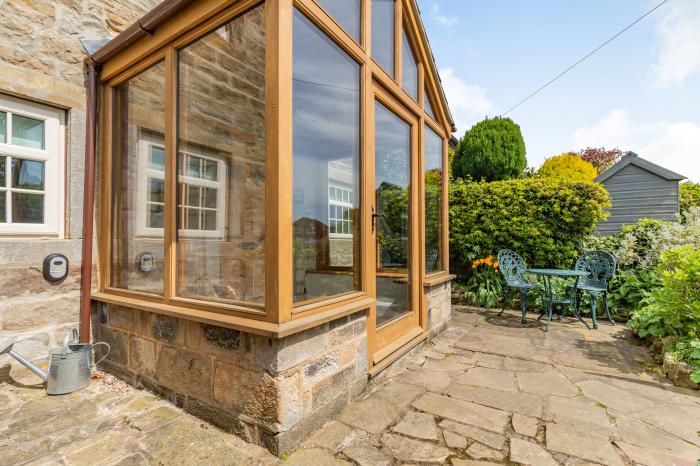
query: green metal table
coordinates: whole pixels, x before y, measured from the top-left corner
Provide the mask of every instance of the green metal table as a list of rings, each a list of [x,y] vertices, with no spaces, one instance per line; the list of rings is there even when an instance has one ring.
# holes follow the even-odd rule
[[[574,303],[579,278],[591,276],[589,272],[576,270],[550,269],[527,269],[527,272],[538,276],[542,278],[544,288],[543,292],[544,310],[547,314],[547,323],[545,329],[546,332],[552,319],[553,307],[556,305],[564,305],[569,306],[576,317],[580,321],[590,330],[590,326],[581,318]],[[567,279],[574,279],[571,296],[555,297],[552,290],[551,281],[552,277]],[[541,318],[543,314],[538,317]]]

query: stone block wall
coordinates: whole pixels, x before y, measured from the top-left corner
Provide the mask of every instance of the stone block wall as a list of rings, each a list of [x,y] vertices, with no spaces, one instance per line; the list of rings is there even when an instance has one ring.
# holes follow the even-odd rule
[[[114,37],[161,1],[159,0],[11,0],[2,2],[0,10],[0,93],[64,109],[66,126],[65,139],[65,202],[64,235],[59,238],[21,237],[0,237],[0,337],[20,340],[15,347],[17,351],[31,358],[46,356],[48,348],[58,344],[66,331],[78,324],[81,251],[85,126],[85,53],[79,39],[97,39]],[[43,279],[41,269],[43,260],[49,253],[63,253],[70,261],[69,275],[62,283],[51,285]],[[0,383],[34,375],[8,357],[0,357]]]
[[[290,450],[364,390],[367,380],[367,338],[365,313],[360,312],[282,339],[267,338],[212,325],[116,306],[97,304],[93,313],[94,338],[109,343],[113,350],[102,364],[104,369],[139,387],[143,387],[160,394],[184,409],[248,440],[266,447],[277,454]]]
[[[451,317],[451,283],[450,281],[426,288],[426,303],[428,311],[428,327],[431,338],[443,331],[448,327]]]

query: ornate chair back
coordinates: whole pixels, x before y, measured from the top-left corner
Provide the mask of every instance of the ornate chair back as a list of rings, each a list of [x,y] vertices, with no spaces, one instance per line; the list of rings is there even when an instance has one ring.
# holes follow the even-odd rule
[[[575,270],[590,272],[590,277],[584,277],[580,279],[579,286],[583,286],[595,288],[602,290],[607,290],[609,281],[616,272],[616,261],[613,255],[606,251],[598,250],[582,253],[576,261]]]
[[[527,266],[523,258],[513,251],[505,249],[500,251],[497,256],[500,271],[503,275],[506,281],[508,286],[512,286],[516,287],[526,282],[524,276]]]

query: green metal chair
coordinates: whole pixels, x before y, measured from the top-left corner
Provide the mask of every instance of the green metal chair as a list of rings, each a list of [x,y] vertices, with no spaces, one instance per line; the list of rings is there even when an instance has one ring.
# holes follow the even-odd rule
[[[504,300],[502,309],[499,315],[504,312],[506,303],[509,300],[510,288],[517,288],[521,293],[522,317],[521,323],[527,324],[526,314],[527,304],[527,292],[533,289],[542,291],[543,287],[538,283],[526,279],[524,275],[527,269],[526,262],[517,253],[505,249],[500,251],[497,256],[500,271],[506,281],[506,285],[504,288]]]
[[[582,253],[577,260],[575,266],[575,270],[587,271],[591,274],[589,277],[581,278],[576,287],[576,310],[579,310],[581,295],[582,292],[588,292],[591,298],[591,308],[593,328],[597,328],[597,304],[601,296],[603,296],[605,308],[608,318],[612,325],[616,325],[610,313],[607,297],[609,289],[609,282],[616,272],[616,262],[615,258],[611,253],[601,250],[596,250]]]

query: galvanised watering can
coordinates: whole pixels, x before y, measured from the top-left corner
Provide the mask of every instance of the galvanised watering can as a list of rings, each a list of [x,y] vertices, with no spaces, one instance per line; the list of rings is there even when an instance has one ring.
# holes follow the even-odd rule
[[[89,385],[93,364],[93,348],[99,345],[107,346],[107,352],[98,363],[102,361],[109,353],[110,349],[109,344],[102,342],[91,344],[83,344],[78,342],[78,333],[75,328],[66,333],[61,347],[54,348],[49,351],[49,366],[48,373],[44,371],[12,349],[15,342],[0,343],[0,354],[7,353],[25,366],[47,383],[47,394],[52,395],[67,394],[84,388]]]

